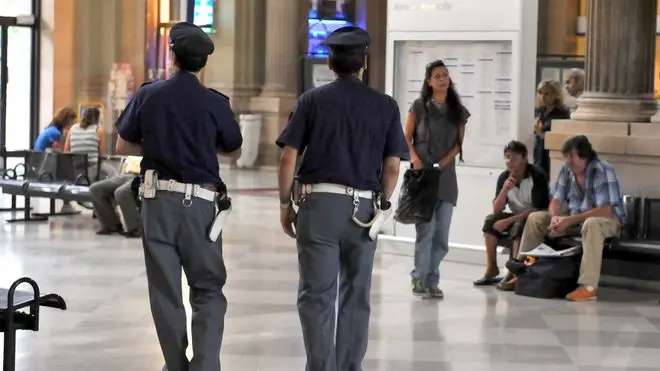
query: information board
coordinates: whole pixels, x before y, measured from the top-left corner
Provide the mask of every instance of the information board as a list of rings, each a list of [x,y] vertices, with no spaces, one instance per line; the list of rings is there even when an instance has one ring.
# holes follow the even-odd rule
[[[517,137],[512,110],[512,83],[513,75],[512,44],[510,40],[504,41],[395,41],[394,78],[393,95],[400,107],[403,120],[413,101],[419,97],[424,78],[426,64],[441,58],[447,66],[452,80],[464,106],[472,113],[467,125],[463,148],[466,165],[498,168],[502,166],[502,149],[506,143]]]

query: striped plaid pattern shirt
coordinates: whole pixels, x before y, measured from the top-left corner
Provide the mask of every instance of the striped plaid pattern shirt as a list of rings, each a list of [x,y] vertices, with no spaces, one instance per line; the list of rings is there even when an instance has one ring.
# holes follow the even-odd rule
[[[612,165],[606,161],[595,159],[588,164],[586,171],[586,178],[583,190],[578,184],[575,176],[565,164],[561,168],[556,182],[552,190],[553,198],[558,200],[563,204],[567,205],[571,215],[583,213],[598,207],[612,206],[612,210],[613,216],[617,218],[621,224],[625,223],[626,216],[626,212],[623,206],[622,197],[620,189],[620,183]]]

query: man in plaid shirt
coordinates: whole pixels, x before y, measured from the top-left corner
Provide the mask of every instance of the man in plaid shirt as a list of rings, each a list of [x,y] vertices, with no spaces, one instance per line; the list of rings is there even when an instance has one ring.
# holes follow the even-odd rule
[[[567,140],[561,148],[565,163],[560,170],[557,180],[552,192],[552,200],[548,211],[541,211],[530,214],[523,232],[520,248],[521,252],[529,251],[539,246],[547,236],[559,237],[568,233],[569,229],[580,226],[581,230],[583,253],[578,281],[579,287],[565,298],[572,301],[582,301],[597,298],[597,288],[601,269],[603,245],[606,238],[618,235],[619,227],[625,222],[626,214],[623,206],[619,180],[612,165],[604,160],[599,159],[586,136],[580,135]],[[563,215],[562,210],[568,209],[570,215]]]

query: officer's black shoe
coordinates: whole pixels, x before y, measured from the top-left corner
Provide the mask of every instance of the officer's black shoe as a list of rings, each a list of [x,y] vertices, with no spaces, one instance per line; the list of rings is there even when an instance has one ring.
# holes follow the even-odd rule
[[[141,238],[142,236],[141,230],[138,228],[139,229],[134,229],[130,231],[122,232],[120,232],[120,234],[127,238]]]
[[[438,286],[430,286],[426,288],[426,293],[425,291],[424,299],[442,299],[444,298],[444,294],[441,289],[438,288]]]
[[[416,296],[422,296],[426,294],[426,289],[423,284],[419,279],[413,278],[412,281],[412,294]]]
[[[105,228],[105,227],[101,229],[96,232],[97,235],[110,235],[119,233],[119,234],[123,233],[123,227],[121,226],[117,226],[114,228]]]

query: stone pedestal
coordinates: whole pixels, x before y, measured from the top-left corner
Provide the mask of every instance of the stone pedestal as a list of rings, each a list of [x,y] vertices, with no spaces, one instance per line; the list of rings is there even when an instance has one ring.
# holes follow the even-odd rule
[[[559,150],[564,142],[572,136],[583,134],[587,136],[601,159],[609,161],[615,168],[624,193],[642,197],[660,198],[660,148],[657,144],[660,140],[660,125],[649,123],[631,123],[564,120],[555,120],[553,124],[553,132],[546,135],[546,147],[551,149],[551,178],[553,182],[563,162],[563,158]]]
[[[300,23],[298,19],[300,0],[265,0],[266,8],[266,52],[265,81],[262,96],[267,97],[292,97],[297,96],[299,69],[299,38],[306,36],[305,24]]]
[[[262,125],[261,142],[259,148],[259,155],[257,163],[264,166],[277,166],[279,159],[279,151],[274,142],[287,123],[289,115],[293,106],[295,105],[297,99],[294,97],[282,97],[278,98],[270,97],[255,97],[250,102],[250,112],[258,113],[262,115]]]
[[[618,1],[614,0],[588,0],[588,19],[585,93],[578,100],[578,107],[569,120],[555,120],[552,124],[552,131],[547,133],[545,143],[551,154],[551,178],[553,182],[563,161],[560,151],[563,144],[570,137],[581,134],[586,134],[601,158],[611,162],[616,169],[624,193],[642,197],[660,197],[660,149],[656,146],[660,138],[660,125],[649,123],[656,110],[656,102],[653,95],[653,74],[656,38],[655,34],[656,22],[657,0]]]

